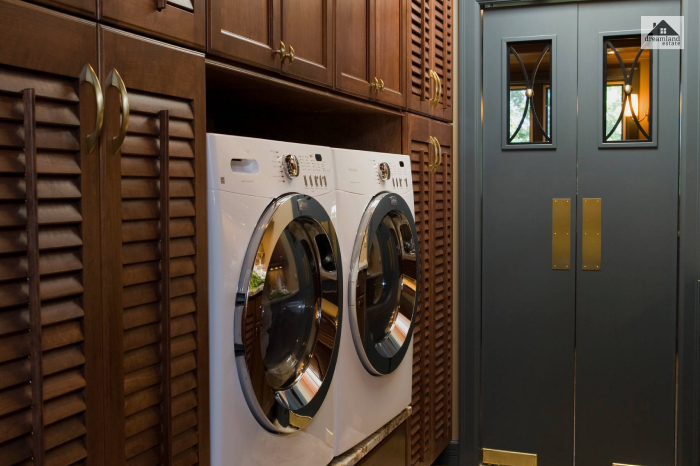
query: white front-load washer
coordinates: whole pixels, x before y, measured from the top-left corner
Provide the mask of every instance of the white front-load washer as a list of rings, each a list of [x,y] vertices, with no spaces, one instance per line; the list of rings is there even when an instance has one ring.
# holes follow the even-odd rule
[[[336,178],[339,241],[346,279],[340,352],[334,380],[335,402],[335,455],[343,453],[369,436],[399,414],[411,403],[413,350],[412,333],[418,309],[419,253],[415,222],[410,157],[403,155],[333,149]]]
[[[334,225],[336,209],[332,155],[328,148],[215,134],[207,134],[208,186],[210,382],[211,412],[211,465],[216,466],[283,466],[292,465],[325,466],[333,457],[334,416],[331,386],[339,350],[343,292],[342,269]]]

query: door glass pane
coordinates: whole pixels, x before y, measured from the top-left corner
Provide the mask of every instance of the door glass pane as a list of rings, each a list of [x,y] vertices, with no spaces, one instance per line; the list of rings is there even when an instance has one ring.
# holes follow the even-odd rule
[[[552,104],[551,73],[552,66],[551,51],[551,40],[545,41],[521,42],[507,43],[509,61],[508,82],[508,112],[507,139],[509,144],[551,143],[552,130],[551,113]]]
[[[651,110],[652,86],[651,72],[652,60],[651,50],[646,47],[642,47],[641,36],[637,35],[608,37],[604,41],[604,114],[604,142],[638,141],[651,141],[652,137],[650,129],[652,114]]]
[[[249,287],[249,309],[257,322],[253,328],[257,328],[264,374],[268,386],[275,390],[284,390],[293,384],[306,367],[313,352],[320,319],[320,274],[319,265],[314,253],[314,231],[310,231],[314,225],[298,220],[294,220],[285,227],[274,245],[263,240],[258,250],[255,266]],[[267,228],[271,233],[275,230],[273,226]]]

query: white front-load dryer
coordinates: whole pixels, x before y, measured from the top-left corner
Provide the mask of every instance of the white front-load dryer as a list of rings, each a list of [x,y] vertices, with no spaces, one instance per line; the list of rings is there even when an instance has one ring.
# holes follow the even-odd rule
[[[336,207],[332,155],[328,148],[214,134],[207,134],[208,187],[210,380],[211,414],[211,465],[216,466],[281,466],[292,465],[325,466],[333,457],[334,420],[332,383],[339,350],[343,292],[342,268],[335,229]]]
[[[409,156],[338,149],[333,149],[336,178],[339,240],[346,278],[341,346],[334,382],[335,400],[335,455],[341,454],[365,439],[403,411],[411,403],[413,350],[412,333],[418,310],[419,248],[414,218],[413,189]]]

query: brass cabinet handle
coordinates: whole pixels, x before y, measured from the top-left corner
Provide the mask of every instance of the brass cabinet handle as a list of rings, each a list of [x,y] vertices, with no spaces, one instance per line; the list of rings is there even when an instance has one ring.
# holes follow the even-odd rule
[[[156,8],[159,12],[165,9],[167,4],[167,0],[156,0]]]
[[[431,107],[435,107],[438,105],[439,99],[440,88],[439,77],[434,70],[430,69],[429,72],[430,78],[434,81],[433,88],[433,97],[428,99]]]
[[[435,136],[435,141],[437,145],[438,151],[438,162],[435,170],[437,171],[440,167],[442,163],[443,158],[442,156],[442,152],[441,145],[436,137]]]
[[[439,144],[437,138],[433,137],[434,136],[429,136],[432,147],[433,146],[435,155],[434,162],[429,164],[429,172],[433,172],[437,171],[441,158],[440,153],[440,149]]]
[[[439,104],[442,97],[442,81],[438,74],[436,73],[435,73],[438,83],[438,93],[436,101],[436,106]]]
[[[379,81],[377,89],[379,93],[383,92],[383,91],[385,87],[384,81],[381,79],[379,79]]]
[[[86,140],[87,148],[86,153],[91,154],[97,145],[103,125],[104,117],[104,98],[101,86],[98,78],[94,70],[90,64],[86,64],[83,69],[80,76],[80,83],[81,85],[86,82],[92,85],[94,89],[96,102],[96,111],[94,131],[86,136]]]
[[[272,50],[273,54],[279,54],[280,56],[280,61],[283,61],[286,56],[286,47],[283,41],[280,41],[280,45],[278,49],[276,49]]]
[[[107,85],[116,87],[119,91],[120,95],[120,101],[122,120],[120,130],[118,135],[112,138],[112,154],[116,153],[120,148],[127,134],[130,111],[127,90],[121,77],[116,69],[112,69],[107,78]]]

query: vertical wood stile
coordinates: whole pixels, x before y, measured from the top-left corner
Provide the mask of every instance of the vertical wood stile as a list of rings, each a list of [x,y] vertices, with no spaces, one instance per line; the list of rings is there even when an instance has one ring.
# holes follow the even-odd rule
[[[33,464],[43,465],[44,461],[43,420],[43,387],[42,364],[41,331],[40,273],[39,268],[37,175],[36,166],[36,129],[35,106],[35,89],[24,89],[23,94],[24,116],[24,144],[25,166],[26,196],[26,212],[28,267],[28,295],[31,341],[30,355],[31,363],[32,427],[33,451]]]
[[[171,380],[170,301],[170,239],[169,224],[170,220],[169,207],[169,110],[164,110],[158,113],[160,124],[160,208],[161,238],[161,329],[163,396],[163,414],[165,458],[165,465],[171,466],[173,462],[172,445],[172,413]]]

